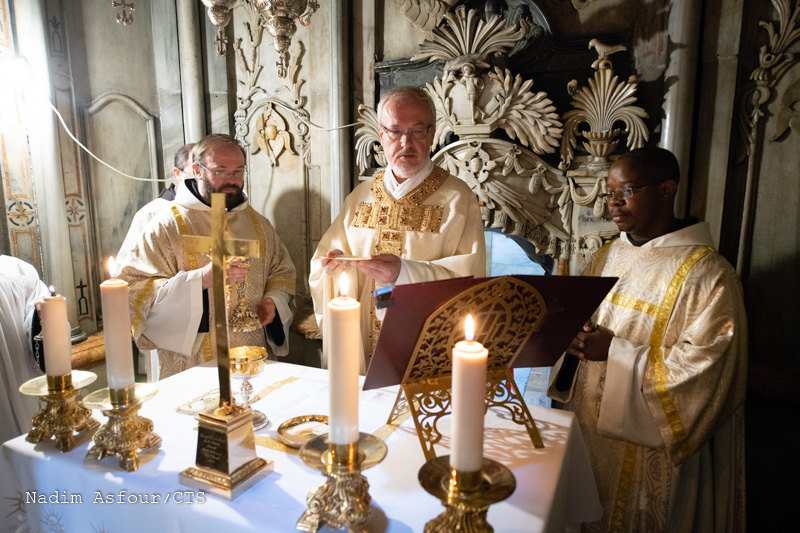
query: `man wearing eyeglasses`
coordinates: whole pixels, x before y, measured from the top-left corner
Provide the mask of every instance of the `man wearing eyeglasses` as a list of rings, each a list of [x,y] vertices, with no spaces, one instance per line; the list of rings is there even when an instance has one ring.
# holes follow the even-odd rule
[[[552,372],[549,394],[575,412],[588,446],[605,515],[587,531],[744,531],[744,403],[747,366],[747,325],[740,281],[730,264],[714,250],[708,223],[675,219],[673,205],[679,177],[678,161],[668,150],[644,147],[621,156],[610,168],[604,201],[621,234],[596,252],[584,274],[620,278]]]
[[[435,167],[429,156],[434,137],[436,115],[433,102],[425,90],[413,87],[396,87],[387,93],[378,105],[379,135],[388,166],[371,180],[360,185],[347,197],[339,214],[321,240],[311,263],[310,285],[318,324],[325,331],[324,313],[331,295],[337,292],[340,273],[348,271],[351,287],[349,294],[361,302],[362,343],[365,356],[361,361],[361,373],[365,372],[381,327],[380,313],[375,307],[372,294],[375,289],[395,285],[467,276],[485,276],[485,254],[483,228],[478,201],[467,185],[441,168]]]
[[[209,328],[215,321],[208,290],[212,285],[211,260],[204,254],[188,254],[183,251],[182,237],[186,235],[211,235],[211,194],[225,193],[228,231],[232,238],[259,241],[261,257],[252,259],[248,269],[237,259],[228,266],[228,284],[245,282],[244,295],[248,308],[256,309],[261,326],[251,331],[230,331],[230,346],[264,346],[272,357],[288,355],[288,328],[291,322],[296,273],[287,250],[269,221],[250,207],[243,189],[246,173],[244,152],[236,140],[228,135],[213,134],[201,139],[193,148],[192,179],[187,179],[169,208],[160,211],[147,227],[132,251],[119,277],[129,282],[133,334],[138,346],[143,349],[158,348],[161,379],[211,359],[212,355]]]

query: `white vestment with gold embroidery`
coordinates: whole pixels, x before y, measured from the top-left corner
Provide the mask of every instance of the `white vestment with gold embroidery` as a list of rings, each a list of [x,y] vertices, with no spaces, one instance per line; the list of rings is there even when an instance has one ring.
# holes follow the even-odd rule
[[[332,295],[338,294],[338,280],[332,280],[322,272],[321,259],[329,250],[340,249],[347,255],[361,257],[384,253],[392,253],[401,257],[403,270],[396,284],[413,283],[469,276],[485,277],[485,250],[482,219],[477,199],[469,187],[461,180],[436,167],[421,184],[395,201],[385,190],[382,171],[370,181],[360,184],[346,199],[339,214],[322,238],[312,259],[309,281],[317,323],[324,330],[323,313]],[[361,302],[363,351],[368,356],[361,359],[361,373],[365,372],[380,326],[372,295],[375,284],[355,267],[348,271],[351,287],[349,294]]]
[[[570,393],[558,393],[553,385],[565,358],[560,359],[551,375],[550,394],[576,413],[590,454],[604,512],[602,520],[587,526],[588,531],[725,532],[744,530],[744,403],[747,365],[746,321],[740,280],[728,262],[714,250],[707,223],[699,223],[657,238],[639,247],[631,245],[624,233],[595,253],[584,274],[620,278],[592,318],[592,323],[614,334],[607,362],[580,362]]]
[[[197,333],[203,313],[201,268],[211,261],[206,254],[186,254],[183,250],[182,235],[210,236],[211,232],[211,209],[194,196],[188,187],[180,187],[172,206],[159,211],[146,227],[141,237],[130,253],[119,277],[129,282],[133,336],[141,349],[158,349],[161,379],[211,359],[210,334]],[[288,355],[288,329],[291,323],[296,274],[289,254],[269,221],[253,210],[246,201],[226,213],[228,230],[226,237],[259,241],[260,257],[252,260],[245,284],[245,300],[254,312],[267,295],[273,299],[284,327],[285,339],[281,346],[276,346],[260,327],[250,332],[229,332],[230,347],[247,345],[267,347],[272,357]],[[213,289],[209,288],[209,327],[214,328]],[[230,299],[231,310],[238,300],[235,292]]]

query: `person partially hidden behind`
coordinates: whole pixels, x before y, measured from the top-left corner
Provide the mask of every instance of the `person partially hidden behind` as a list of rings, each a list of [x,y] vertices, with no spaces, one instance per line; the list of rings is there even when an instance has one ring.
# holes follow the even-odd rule
[[[244,298],[249,309],[256,310],[262,327],[249,332],[229,332],[229,346],[261,346],[267,348],[271,358],[288,355],[288,328],[291,323],[296,274],[288,252],[271,223],[249,206],[243,188],[245,176],[245,154],[235,138],[214,133],[198,141],[192,150],[194,179],[188,179],[178,189],[173,205],[159,211],[145,229],[125,262],[118,277],[129,282],[132,326],[135,341],[141,350],[158,348],[161,379],[212,359],[209,325],[215,324],[215,313],[208,290],[212,285],[211,261],[205,253],[186,253],[182,237],[188,235],[210,236],[211,232],[211,193],[225,193],[226,199],[228,233],[231,238],[259,241],[260,257],[252,259],[248,270],[239,259],[230,262],[227,281],[230,285],[245,281]],[[230,299],[234,307],[237,301],[235,292]]]
[[[166,207],[175,199],[177,193],[182,187],[184,179],[194,177],[192,166],[192,151],[194,144],[185,144],[174,155],[174,165],[172,172],[175,177],[176,181],[162,191],[158,197],[146,204],[136,212],[116,258],[118,264],[125,263],[127,255],[136,243],[147,224],[157,212]]]
[[[327,304],[338,290],[339,275],[347,270],[350,281],[350,296],[361,302],[362,347],[364,354],[360,362],[361,374],[365,373],[381,327],[381,318],[372,296],[374,289],[395,285],[468,276],[485,276],[485,250],[482,219],[477,198],[466,183],[433,164],[430,157],[436,118],[434,104],[425,90],[414,87],[400,86],[389,90],[378,105],[379,135],[388,163],[387,169],[354,189],[346,199],[339,214],[321,239],[311,263],[309,282],[318,325],[324,332]],[[336,259],[342,255],[367,258],[354,262]],[[326,354],[323,354],[323,367],[327,367]]]
[[[671,152],[658,148],[641,148],[621,156],[610,166],[604,200],[621,234],[597,251],[586,268],[585,275],[619,277],[617,283],[553,369],[548,394],[576,413],[589,452],[604,513],[600,521],[584,525],[585,531],[676,532],[743,532],[745,525],[744,407],[747,363],[747,331],[741,284],[732,266],[714,250],[708,224],[674,218],[673,205],[679,177],[678,163]]]
[[[33,340],[41,329],[35,304],[50,293],[33,266],[15,257],[0,254],[0,338],[0,429],[0,444],[30,430],[33,416],[38,410],[40,404],[36,397],[26,396],[19,392],[20,385],[44,372],[44,357],[41,345]]]

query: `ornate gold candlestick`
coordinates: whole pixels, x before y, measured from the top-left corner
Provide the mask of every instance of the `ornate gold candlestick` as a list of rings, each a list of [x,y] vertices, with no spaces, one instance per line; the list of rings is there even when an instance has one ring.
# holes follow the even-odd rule
[[[450,467],[450,456],[443,456],[429,460],[420,470],[418,477],[421,485],[428,492],[441,500],[445,508],[445,512],[428,522],[424,528],[425,533],[446,533],[454,531],[460,531],[472,533],[486,533],[495,531],[486,519],[489,506],[505,499],[512,494],[516,487],[516,482],[512,472],[499,463],[485,458],[482,470],[477,472],[461,472]]]
[[[60,376],[40,376],[27,381],[19,389],[22,394],[39,397],[46,404],[32,417],[32,428],[26,438],[28,442],[36,443],[54,436],[56,440],[56,448],[62,452],[68,452],[75,447],[74,433],[96,430],[100,425],[98,421],[91,417],[91,411],[76,399],[82,388],[95,381],[96,375],[91,372],[74,370],[70,373]]]
[[[157,392],[157,387],[153,384],[138,383],[124,389],[101,389],[87,396],[84,402],[88,407],[100,409],[109,419],[93,437],[95,445],[87,452],[87,456],[98,460],[115,454],[120,456],[120,466],[128,472],[136,471],[140,463],[137,451],[158,446],[162,438],[153,432],[153,424],[151,420],[138,415],[139,410],[144,402],[152,398]]]
[[[369,484],[361,472],[380,463],[386,456],[387,448],[383,440],[367,433],[360,433],[358,442],[346,445],[336,445],[329,442],[327,434],[315,438],[306,443],[300,450],[300,457],[309,466],[327,475],[327,480],[309,493],[307,499],[308,507],[296,524],[296,529],[309,532],[317,532],[324,524],[333,530],[346,527],[349,532],[362,532],[369,515],[371,498],[368,492]]]

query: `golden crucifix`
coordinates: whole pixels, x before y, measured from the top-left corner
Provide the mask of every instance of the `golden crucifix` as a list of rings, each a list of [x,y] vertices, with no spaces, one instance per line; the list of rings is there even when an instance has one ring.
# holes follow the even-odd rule
[[[190,235],[181,237],[186,253],[210,253],[212,262],[212,286],[215,323],[211,333],[212,349],[215,353],[218,364],[220,391],[219,407],[223,409],[233,405],[230,381],[230,361],[228,341],[228,328],[224,265],[225,257],[239,256],[259,258],[259,242],[254,240],[225,239],[227,224],[225,205],[225,194],[215,192],[212,196],[211,207],[211,237]]]

